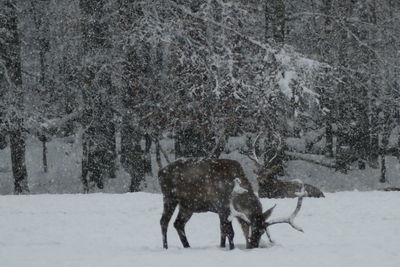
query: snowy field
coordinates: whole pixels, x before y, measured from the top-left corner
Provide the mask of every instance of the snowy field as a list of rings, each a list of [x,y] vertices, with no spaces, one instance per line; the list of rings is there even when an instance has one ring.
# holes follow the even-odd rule
[[[162,210],[162,197],[158,194],[142,193],[122,194],[54,195],[0,196],[0,266],[11,267],[82,266],[86,267],[121,266],[192,266],[196,267],[249,266],[305,266],[309,267],[346,266],[356,267],[377,266],[400,266],[400,194],[396,192],[375,192],[355,192],[327,193],[325,199],[305,199],[302,208],[296,220],[297,224],[303,227],[305,233],[298,232],[286,225],[271,226],[271,234],[276,244],[269,244],[264,236],[264,248],[249,250],[244,249],[244,239],[237,223],[234,223],[236,248],[232,251],[219,248],[219,225],[218,216],[211,213],[195,214],[186,226],[187,235],[192,248],[183,249],[171,222],[168,234],[170,249],[163,251],[159,222]],[[289,214],[295,208],[296,200],[292,199],[271,200],[262,199],[265,208],[278,204],[273,217]]]

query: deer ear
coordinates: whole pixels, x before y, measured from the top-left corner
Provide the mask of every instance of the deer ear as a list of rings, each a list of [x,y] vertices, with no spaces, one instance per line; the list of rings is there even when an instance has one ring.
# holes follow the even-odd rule
[[[275,207],[276,207],[276,203],[274,206],[267,210],[263,213],[263,217],[264,221],[268,219],[272,213]]]

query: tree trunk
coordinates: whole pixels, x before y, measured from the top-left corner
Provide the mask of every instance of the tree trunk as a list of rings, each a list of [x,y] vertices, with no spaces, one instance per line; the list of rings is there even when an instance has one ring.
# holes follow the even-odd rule
[[[155,150],[156,157],[156,161],[159,168],[160,169],[162,168],[161,153],[161,147],[159,139],[157,137],[155,144],[156,152]]]
[[[368,159],[368,163],[371,168],[378,168],[379,166],[379,145],[378,124],[378,116],[376,111],[373,111],[371,122],[372,127],[370,137],[369,152]]]
[[[329,89],[321,89],[322,93],[321,102],[322,108],[326,108],[324,114],[325,112],[325,134],[326,142],[324,154],[328,157],[332,158],[334,156],[333,149],[334,142],[333,141],[334,134],[332,125],[335,123],[334,118],[334,109],[333,100],[332,94]],[[332,59],[332,53],[333,51],[331,42],[332,38],[332,21],[331,17],[332,11],[332,0],[323,0],[322,3],[321,11],[325,16],[324,20],[323,31],[321,34],[322,45],[320,48],[320,60],[323,62],[330,62],[330,59]],[[325,75],[322,81],[324,88],[332,88],[331,79],[328,79],[330,70],[326,68],[325,71]]]
[[[9,134],[10,136],[11,158],[12,168],[14,180],[14,194],[22,194],[29,193],[29,190],[27,176],[27,171],[25,161],[25,139],[23,135],[22,121],[21,121],[15,125]]]
[[[115,123],[113,123],[112,132],[110,136],[110,142],[111,140],[110,148],[112,151],[112,159],[110,173],[110,178],[116,178],[117,176],[116,171],[117,173],[117,160],[118,156],[116,139],[116,135],[117,133],[115,127]]]
[[[47,153],[47,141],[45,137],[41,140],[42,146],[42,155],[43,169],[44,173],[47,173],[48,172],[48,168]]]
[[[49,71],[48,65],[46,63],[46,54],[50,51],[49,32],[50,34],[49,27],[48,14],[47,9],[49,5],[49,0],[43,1],[31,1],[33,16],[33,20],[38,33],[35,39],[38,46],[39,51],[40,73],[39,83],[41,86],[40,90],[46,91],[50,91],[49,84],[46,79],[46,75]],[[45,174],[48,170],[47,155],[47,148],[46,144],[47,140],[46,136],[44,134],[39,136],[39,140],[41,141],[42,145],[42,156],[43,170]],[[50,105],[50,103],[46,103],[46,106]]]
[[[104,189],[104,180],[106,177],[115,178],[116,164],[116,153],[113,146],[115,145],[115,134],[113,125],[111,121],[107,128],[100,129],[97,127],[88,127],[82,137],[82,180],[84,192],[87,193],[96,186],[100,189]],[[109,137],[104,131],[112,133]]]
[[[151,152],[151,148],[152,142],[151,137],[149,134],[145,134],[144,136],[145,140],[144,160],[144,171],[146,175],[151,176],[152,176],[152,171]]]
[[[392,128],[391,126],[392,120],[391,122],[390,114],[386,113],[384,115],[385,118],[381,125],[382,125],[381,133],[382,132],[381,138],[381,142],[379,152],[380,150],[381,164],[381,173],[380,182],[383,183],[387,182],[386,175],[386,160],[385,160],[387,148],[389,143],[389,140]]]
[[[400,164],[400,132],[398,133],[397,142],[397,147],[396,156],[398,163],[396,164]]]
[[[347,173],[349,167],[350,159],[349,161],[350,153],[350,148],[348,140],[348,136],[345,129],[338,129],[337,141],[336,162],[336,171],[339,171],[343,173]]]
[[[381,166],[381,170],[380,183],[385,183],[387,182],[386,173],[387,169],[386,168],[386,151],[389,141],[390,132],[386,132],[382,134],[381,146],[380,150]]]
[[[141,144],[135,143],[134,148],[132,155],[132,160],[135,164],[136,165],[131,165],[130,172],[131,179],[130,192],[137,192],[141,190],[140,186],[142,181],[145,181],[144,176],[145,176],[145,172],[143,155],[143,151],[140,145]]]
[[[346,29],[347,25],[347,19],[352,16],[352,12],[354,8],[354,3],[347,0],[340,0],[338,3],[338,10],[340,14],[340,19],[339,23],[344,26],[339,28],[337,34],[340,40],[335,40],[338,44],[338,52],[335,63],[338,67],[338,72],[341,80],[338,82],[334,105],[335,109],[335,118],[337,125],[337,129],[336,166],[336,170],[345,173],[347,173],[350,164],[352,160],[353,152],[351,149],[353,145],[354,129],[354,124],[356,123],[352,107],[354,103],[349,101],[349,96],[355,91],[354,84],[352,83],[347,70],[351,64],[350,58],[351,59],[349,47],[353,45]]]
[[[333,133],[332,124],[330,119],[327,119],[326,123],[325,124],[325,133],[326,141],[325,152],[325,156],[331,158],[333,157]]]
[[[89,193],[89,189],[88,176],[89,175],[88,162],[89,157],[88,152],[89,154],[88,147],[88,143],[89,141],[85,133],[83,133],[82,138],[82,154],[81,169],[82,167],[81,174],[81,179],[83,186],[84,193]]]
[[[380,183],[385,183],[386,181],[386,164],[385,155],[383,152],[381,155],[381,170]]]
[[[3,72],[7,82],[6,89],[12,97],[10,105],[15,108],[9,119],[8,130],[10,138],[11,158],[14,182],[14,190],[15,194],[21,194],[29,192],[25,159],[25,147],[24,126],[23,114],[24,104],[24,92],[22,88],[21,59],[20,54],[21,50],[18,26],[17,10],[16,9],[17,1],[6,0],[0,3],[0,8],[2,11],[2,18],[0,21],[0,32],[5,32],[8,34],[2,34],[0,45],[0,64],[5,63],[1,66],[4,70]]]
[[[103,171],[108,174],[108,178],[112,178],[112,179],[116,178],[117,164],[116,166],[117,156],[116,137],[116,133],[115,124],[112,117],[113,115],[111,111],[109,115],[105,121],[108,122],[105,129],[104,130],[104,136],[105,140],[103,141],[104,147],[104,160],[105,168],[107,168]]]
[[[142,135],[137,127],[132,126],[130,118],[124,115],[121,127],[121,163],[126,172],[130,175],[131,179],[131,183],[129,189],[130,192],[137,192],[141,190],[140,186],[145,177],[144,153],[142,149],[140,144],[142,139]]]

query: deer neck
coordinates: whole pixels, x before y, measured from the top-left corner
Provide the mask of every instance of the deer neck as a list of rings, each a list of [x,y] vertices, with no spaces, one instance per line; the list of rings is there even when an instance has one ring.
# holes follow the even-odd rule
[[[256,214],[262,214],[262,207],[260,202],[256,196],[250,192],[245,192],[247,193],[239,194],[233,194],[232,197],[232,203],[235,210],[241,213],[247,217],[249,221],[250,220],[255,217]]]

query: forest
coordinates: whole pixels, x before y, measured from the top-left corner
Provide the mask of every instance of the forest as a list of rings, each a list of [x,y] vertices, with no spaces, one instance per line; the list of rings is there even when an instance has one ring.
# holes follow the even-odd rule
[[[210,267],[277,266],[337,267],[400,266],[400,197],[400,0],[4,0],[0,0],[0,267],[88,267],[177,266]]]
[[[219,158],[234,152],[250,160],[259,168],[279,166],[280,175],[284,175],[288,161],[299,160],[328,168],[334,172],[351,176],[348,171],[376,169],[379,174],[376,180],[388,186],[386,157],[397,158],[397,167],[400,157],[400,93],[399,89],[400,57],[400,2],[395,0],[271,0],[267,1],[247,0],[150,0],[146,1],[124,0],[0,0],[0,145],[3,161],[10,161],[11,168],[0,168],[0,180],[12,179],[13,188],[1,194],[26,194],[30,192],[29,160],[38,158],[34,167],[42,177],[57,165],[60,169],[65,162],[49,153],[49,146],[64,151],[62,143],[74,143],[74,164],[69,166],[80,177],[73,182],[83,193],[103,189],[107,180],[119,178],[121,171],[130,176],[125,192],[143,191],[145,176],[157,177],[157,169],[179,157]],[[32,152],[32,143],[40,147]]]

